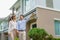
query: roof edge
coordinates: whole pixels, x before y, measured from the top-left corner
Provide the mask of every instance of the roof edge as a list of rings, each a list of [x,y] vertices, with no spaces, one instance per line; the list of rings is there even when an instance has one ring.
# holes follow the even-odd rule
[[[38,8],[42,8],[43,9],[55,11],[60,12],[60,10],[52,8],[40,6],[36,6],[35,9],[37,7]]]
[[[10,10],[13,8],[16,3],[19,3],[17,2],[21,0],[17,0],[9,9]]]

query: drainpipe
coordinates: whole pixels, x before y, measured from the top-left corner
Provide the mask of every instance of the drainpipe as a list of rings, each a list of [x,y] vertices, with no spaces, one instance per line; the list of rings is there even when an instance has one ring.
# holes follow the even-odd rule
[[[5,40],[5,36],[3,32],[1,34],[1,40]]]

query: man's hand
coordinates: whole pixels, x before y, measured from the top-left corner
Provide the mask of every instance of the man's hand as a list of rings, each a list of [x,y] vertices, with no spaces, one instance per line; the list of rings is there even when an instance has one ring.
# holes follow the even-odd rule
[[[36,14],[32,13],[30,17],[30,19],[33,19],[34,18]]]

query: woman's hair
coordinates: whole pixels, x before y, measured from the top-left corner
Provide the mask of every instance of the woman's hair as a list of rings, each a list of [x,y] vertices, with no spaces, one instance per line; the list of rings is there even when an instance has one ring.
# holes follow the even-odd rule
[[[13,20],[12,19],[12,17],[9,17],[9,21]]]
[[[14,14],[13,16],[9,17],[9,21],[13,20],[15,16]]]

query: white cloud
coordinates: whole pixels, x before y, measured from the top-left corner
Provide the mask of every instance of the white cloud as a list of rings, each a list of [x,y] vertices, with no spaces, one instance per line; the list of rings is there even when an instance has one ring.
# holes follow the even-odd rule
[[[11,11],[8,9],[18,0],[0,0],[0,18],[2,18],[7,17],[10,13]]]

